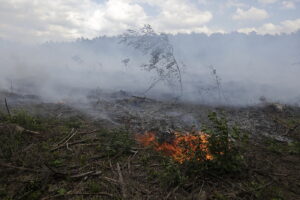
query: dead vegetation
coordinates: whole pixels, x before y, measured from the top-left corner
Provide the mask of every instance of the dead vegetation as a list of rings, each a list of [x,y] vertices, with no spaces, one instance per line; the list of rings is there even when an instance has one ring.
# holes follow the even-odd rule
[[[0,116],[0,198],[8,200],[13,199],[130,199],[189,199],[202,200],[217,199],[221,200],[228,199],[268,199],[272,200],[287,199],[299,199],[299,173],[300,168],[299,123],[300,118],[297,109],[288,108],[283,112],[275,112],[269,107],[258,108],[263,111],[274,123],[269,131],[276,131],[292,138],[292,142],[281,141],[265,136],[259,138],[249,135],[248,143],[242,143],[243,151],[235,152],[234,157],[236,163],[232,165],[232,160],[215,160],[223,163],[206,163],[204,168],[203,163],[186,162],[182,164],[163,154],[154,150],[151,146],[147,147],[142,146],[135,141],[136,127],[129,125],[131,121],[125,118],[118,118],[123,127],[104,126],[103,123],[84,115],[79,112],[74,116],[60,117],[60,110],[48,116],[33,115],[23,110],[10,110],[9,116],[4,108]],[[233,131],[231,123],[222,120],[210,115],[211,123],[207,123],[207,132],[226,134]],[[222,109],[229,116],[229,120],[233,119],[228,110]],[[159,102],[149,102],[146,104],[156,104]],[[246,129],[240,129],[244,133],[248,133]]]

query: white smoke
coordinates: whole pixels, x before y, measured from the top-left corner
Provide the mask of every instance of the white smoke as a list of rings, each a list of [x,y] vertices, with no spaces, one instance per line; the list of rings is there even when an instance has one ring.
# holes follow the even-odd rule
[[[296,104],[300,102],[300,78],[300,59],[299,55],[300,49],[299,43],[300,39],[300,33],[289,35],[268,36],[248,35],[233,33],[231,34],[214,34],[210,36],[199,34],[169,36],[177,61],[184,63],[185,67],[182,75],[183,85],[183,93],[182,100],[200,103],[243,105],[256,104],[263,95],[268,101],[278,101],[283,103]],[[91,90],[98,88],[105,90],[117,91],[122,90],[142,95],[149,85],[156,74],[142,70],[139,66],[143,63],[147,62],[148,58],[140,52],[119,44],[119,38],[102,37],[91,40],[80,40],[75,42],[57,43],[49,43],[41,45],[23,45],[16,43],[0,41],[0,89],[13,90],[17,92],[37,94],[50,101],[72,96],[74,98],[83,97]],[[158,98],[171,98],[175,96],[176,91],[161,83],[151,90],[147,95]],[[220,89],[216,84],[216,74],[220,79]],[[216,71],[215,75],[209,66],[213,66]]]

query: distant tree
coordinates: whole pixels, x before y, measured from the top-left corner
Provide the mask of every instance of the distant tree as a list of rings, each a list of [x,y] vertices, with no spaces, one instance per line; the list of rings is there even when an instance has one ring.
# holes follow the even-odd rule
[[[222,99],[227,102],[228,102],[228,100],[225,96],[222,90],[221,79],[219,75],[217,74],[217,70],[215,69],[213,65],[210,65],[209,67],[211,71],[211,75],[212,75],[215,81],[216,86],[215,88],[217,89],[219,100],[222,101]]]
[[[127,66],[130,61],[130,60],[131,59],[128,58],[124,59],[121,61],[124,65],[126,68]]]
[[[177,61],[174,55],[173,47],[170,43],[167,34],[159,34],[154,31],[150,25],[144,25],[144,27],[138,30],[127,30],[127,32],[121,35],[120,43],[124,43],[128,46],[132,47],[140,51],[146,55],[150,55],[149,63],[139,66],[148,71],[156,71],[156,76],[148,88],[145,92],[145,94],[153,88],[160,82],[164,82],[170,87],[179,89],[181,95],[183,90],[181,71],[181,65]]]
[[[203,95],[210,96],[212,99],[215,95],[213,94],[217,94],[217,99],[221,102],[223,101],[228,103],[229,102],[225,95],[224,94],[222,88],[221,79],[217,72],[216,67],[215,69],[213,65],[208,66],[208,67],[210,71],[211,77],[213,79],[213,83],[211,84],[203,84],[200,86],[198,86],[198,92],[201,96]]]
[[[215,80],[216,84],[216,88],[218,92],[218,96],[220,101],[221,99],[221,78],[218,76],[217,71],[211,64],[209,67],[211,69],[211,73]]]

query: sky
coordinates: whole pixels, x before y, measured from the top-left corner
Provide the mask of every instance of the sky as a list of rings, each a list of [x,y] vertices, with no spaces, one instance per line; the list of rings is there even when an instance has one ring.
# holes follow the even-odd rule
[[[49,1],[33,0],[0,0],[0,38],[6,40],[28,43],[40,43],[48,41],[71,41],[77,38],[92,38],[105,35],[110,36],[118,35],[128,29],[134,29],[149,23],[157,32],[163,32],[172,34],[183,33],[205,33],[209,35],[213,33],[222,33],[239,32],[248,34],[254,31],[258,34],[273,34],[292,33],[300,30],[300,0],[185,0],[53,0]]]

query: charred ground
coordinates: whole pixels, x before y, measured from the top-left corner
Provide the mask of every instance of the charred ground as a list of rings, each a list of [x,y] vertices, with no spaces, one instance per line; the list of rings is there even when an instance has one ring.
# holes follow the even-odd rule
[[[82,103],[67,101],[52,103],[46,103],[36,96],[14,94],[7,92],[1,92],[0,141],[0,199],[11,199],[197,199],[201,200],[210,199],[299,199],[300,141],[300,108],[296,107],[270,103],[247,107],[220,107],[173,102],[165,102],[131,95],[125,92],[111,93],[100,93],[94,92]],[[149,130],[156,130],[159,134],[169,129],[184,131],[190,131],[211,125],[207,115],[212,111],[226,116],[230,125],[236,124],[240,127],[241,131],[249,136],[248,143],[244,145],[245,168],[239,172],[218,174],[213,171],[207,171],[187,176],[183,168],[169,158],[155,151],[150,147],[146,148],[138,144],[135,140],[134,135]],[[7,98],[8,106],[12,116],[7,113],[3,98]]]

